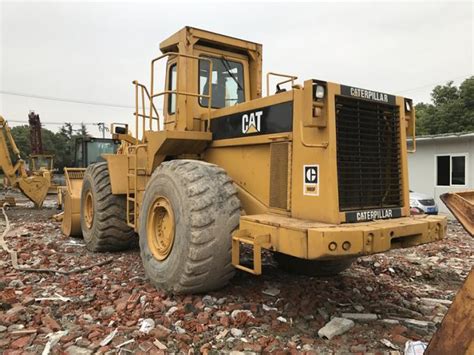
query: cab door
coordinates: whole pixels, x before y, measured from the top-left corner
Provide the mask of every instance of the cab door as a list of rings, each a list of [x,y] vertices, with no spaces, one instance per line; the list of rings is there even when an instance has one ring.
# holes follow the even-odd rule
[[[167,64],[165,86],[165,91],[168,92],[164,95],[163,106],[164,125],[163,129],[168,130],[174,130],[176,127],[177,105],[177,94],[172,92],[177,92],[178,67],[176,59],[171,59]]]

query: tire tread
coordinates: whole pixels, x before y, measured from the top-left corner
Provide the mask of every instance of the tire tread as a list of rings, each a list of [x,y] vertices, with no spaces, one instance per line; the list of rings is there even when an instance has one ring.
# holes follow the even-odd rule
[[[126,224],[126,203],[125,196],[112,194],[110,179],[107,163],[101,162],[89,166],[85,173],[85,179],[89,179],[92,183],[94,187],[95,203],[95,217],[94,215],[95,232],[90,235],[83,229],[87,249],[96,252],[116,251],[129,249],[137,244],[137,239],[135,231]]]

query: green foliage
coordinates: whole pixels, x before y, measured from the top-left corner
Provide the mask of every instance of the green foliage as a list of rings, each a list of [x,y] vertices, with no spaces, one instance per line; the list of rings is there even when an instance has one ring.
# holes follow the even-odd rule
[[[452,81],[444,85],[439,85],[434,88],[431,94],[432,104],[420,103],[416,105],[417,131],[418,135],[466,132],[474,131],[474,75],[462,82],[459,88],[453,85]]]
[[[43,150],[45,154],[50,154],[54,155],[54,166],[61,174],[64,167],[72,166],[74,159],[74,142],[76,137],[85,136],[89,136],[86,126],[83,123],[78,131],[74,130],[71,123],[65,123],[59,130],[57,134],[47,129],[42,128],[42,134]],[[30,129],[28,125],[14,127],[10,130],[20,152],[22,159],[27,160],[31,153],[30,138]]]

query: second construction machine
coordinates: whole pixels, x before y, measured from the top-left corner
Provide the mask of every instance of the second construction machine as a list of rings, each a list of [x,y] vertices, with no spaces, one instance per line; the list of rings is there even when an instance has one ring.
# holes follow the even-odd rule
[[[14,140],[7,121],[0,115],[0,167],[7,181],[10,186],[19,188],[25,196],[29,198],[33,202],[36,207],[41,207],[51,185],[51,175],[49,170],[43,169],[39,170],[34,174],[28,175],[25,165],[25,161],[21,159],[20,152]]]
[[[271,73],[267,75],[267,96],[262,96],[262,45],[190,27],[185,27],[161,43],[161,56],[152,60],[150,88],[134,81],[136,97],[135,123],[129,127],[113,125],[114,138],[122,140],[122,147],[117,154],[104,155],[106,162],[90,165],[85,172],[81,190],[81,228],[88,250],[100,251],[125,249],[136,242],[138,233],[142,260],[148,277],[155,286],[176,293],[204,292],[224,286],[234,274],[236,268],[255,274],[262,273],[261,248],[272,251],[281,266],[291,271],[315,275],[335,274],[347,268],[356,257],[441,240],[446,234],[446,218],[439,216],[410,216],[407,161],[407,137],[414,138],[415,114],[412,101],[407,98],[316,79],[305,80],[301,85],[296,83],[296,77]],[[156,63],[166,61],[166,77],[161,91],[157,91]],[[248,244],[253,250],[253,265],[241,264],[240,244]],[[161,118],[155,104],[159,97],[163,98],[164,114]],[[271,94],[270,77],[279,79],[275,93]]]

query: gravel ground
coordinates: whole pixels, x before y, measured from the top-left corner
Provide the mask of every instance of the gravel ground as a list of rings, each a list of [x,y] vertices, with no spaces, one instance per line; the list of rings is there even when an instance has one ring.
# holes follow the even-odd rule
[[[407,340],[429,341],[448,309],[450,303],[472,266],[474,240],[467,235],[458,223],[450,222],[447,238],[440,242],[358,259],[351,268],[334,278],[313,278],[285,273],[277,268],[270,253],[264,255],[264,275],[257,277],[239,271],[226,288],[205,295],[169,296],[149,285],[144,274],[138,250],[116,253],[95,254],[87,251],[81,239],[67,238],[61,235],[59,225],[50,218],[56,211],[51,200],[40,210],[33,209],[29,203],[20,200],[18,206],[7,210],[13,227],[6,238],[8,246],[18,252],[18,262],[34,268],[46,268],[67,271],[104,262],[85,271],[68,274],[18,271],[12,268],[9,253],[0,251],[0,354],[37,354],[48,348],[52,354],[132,353],[136,354],[244,351],[248,352],[309,353],[362,353],[367,352],[402,353]],[[343,333],[328,340],[318,336],[318,331],[334,317],[353,318],[355,324]]]

